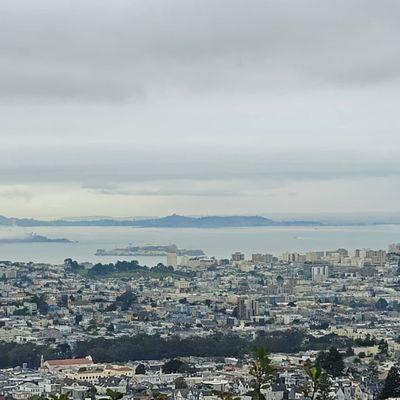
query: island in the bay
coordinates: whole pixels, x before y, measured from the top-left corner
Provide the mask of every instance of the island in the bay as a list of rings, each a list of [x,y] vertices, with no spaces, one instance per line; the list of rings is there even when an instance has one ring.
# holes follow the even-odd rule
[[[36,234],[34,233],[29,234],[29,235],[21,237],[14,237],[0,238],[0,244],[4,244],[25,243],[74,243],[70,240],[65,238],[49,238],[45,236]]]
[[[157,245],[135,246],[129,246],[122,248],[117,248],[109,250],[102,249],[98,249],[95,254],[97,256],[166,256],[167,253],[175,253],[179,256],[188,256],[193,257],[200,256],[204,256],[205,254],[202,250],[198,249],[193,250],[187,249],[180,249],[174,244],[169,245]]]

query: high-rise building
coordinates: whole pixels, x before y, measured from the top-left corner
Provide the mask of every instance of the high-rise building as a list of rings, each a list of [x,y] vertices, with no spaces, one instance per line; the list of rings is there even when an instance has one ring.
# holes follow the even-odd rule
[[[394,243],[389,245],[389,250],[388,248],[389,253],[400,253],[400,243]]]
[[[241,320],[247,320],[254,316],[260,315],[259,314],[259,303],[258,301],[254,299],[250,299],[244,296],[237,297],[238,317]]]
[[[326,280],[329,276],[329,267],[326,265],[319,265],[317,266],[313,266],[311,269],[311,275],[312,281],[317,282],[322,282]]]
[[[244,297],[242,296],[237,298],[238,315],[238,319],[242,320],[247,319],[247,299]]]
[[[311,262],[316,262],[322,260],[322,259],[325,255],[325,252],[321,251],[311,251],[306,253],[306,261]]]
[[[174,268],[178,267],[177,266],[177,253],[175,252],[168,252],[167,255],[167,266],[172,266]]]
[[[232,254],[231,259],[233,261],[237,261],[235,262],[242,261],[245,259],[245,255],[243,253],[239,252],[236,252]]]
[[[249,306],[249,310],[250,316],[255,316],[259,315],[259,303],[257,300],[253,299],[252,299],[248,301]]]
[[[265,262],[265,258],[264,255],[263,255],[259,253],[255,254],[252,254],[252,262],[256,262],[254,263],[261,262]]]
[[[252,254],[252,262],[255,263],[271,263],[273,260],[273,255],[269,254],[265,254],[257,253],[256,254]]]
[[[358,250],[359,257],[363,260],[377,266],[383,267],[386,261],[386,251],[382,250],[360,249],[362,250]]]
[[[281,259],[286,262],[302,262],[306,261],[306,256],[298,253],[294,253],[286,252],[282,254]]]
[[[265,262],[268,263],[272,263],[274,258],[275,257],[271,254],[267,254],[269,253],[265,254]]]

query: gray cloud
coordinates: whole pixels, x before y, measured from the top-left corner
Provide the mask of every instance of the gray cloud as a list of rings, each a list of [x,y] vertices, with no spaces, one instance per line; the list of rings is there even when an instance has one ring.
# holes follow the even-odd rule
[[[195,152],[185,149],[188,156],[179,157],[177,153],[170,148],[166,148],[162,151],[155,149],[135,153],[135,149],[110,148],[59,150],[49,151],[45,158],[36,153],[8,161],[4,158],[0,162],[0,184],[19,183],[24,184],[32,182],[77,182],[91,189],[114,192],[120,183],[139,183],[163,181],[235,181],[288,181],[349,179],[375,177],[400,176],[400,164],[396,153],[388,154],[382,158],[378,158],[371,154],[359,152],[344,152],[340,154],[330,151],[320,151],[317,155],[312,151],[278,151],[268,155],[254,151],[242,151],[239,156],[226,150],[222,155],[205,149],[197,148]],[[149,195],[158,193],[156,189],[148,189]]]
[[[142,196],[146,197],[151,196],[176,196],[183,197],[181,196],[190,197],[229,197],[233,196],[238,197],[245,197],[255,195],[247,192],[240,192],[236,190],[226,189],[223,184],[217,189],[209,187],[209,184],[199,188],[193,188],[193,182],[188,183],[188,185],[180,185],[182,184],[175,185],[175,188],[171,188],[171,182],[169,181],[167,186],[165,185],[157,185],[149,189],[142,188],[141,185],[135,184],[133,188],[125,189],[119,185],[115,185],[111,186],[106,184],[103,188],[99,185],[83,185],[83,188],[88,190],[96,194],[114,196]]]
[[[385,0],[381,2],[360,0],[327,2],[305,0],[295,1],[263,1],[227,0],[215,1],[175,0],[167,2],[159,0],[141,1],[87,1],[83,3],[78,1],[41,1],[41,8],[31,2],[3,1],[0,10],[3,16],[0,44],[0,93],[3,98],[46,97],[50,98],[118,101],[161,91],[184,91],[257,90],[288,90],[295,85],[304,86],[319,84],[319,80],[334,84],[337,80],[360,85],[399,77],[400,52],[398,19],[400,15],[400,4],[395,0]]]
[[[322,2],[318,0],[133,0],[41,1],[5,0],[0,3],[0,196],[0,211],[14,214],[51,212],[69,215],[92,212],[112,214],[114,201],[127,215],[150,214],[146,207],[152,205],[151,215],[169,211],[204,213],[271,209],[301,211],[333,209],[358,210],[361,201],[365,209],[395,210],[400,170],[398,154],[400,121],[398,110],[400,87],[400,3],[396,0],[339,0]]]

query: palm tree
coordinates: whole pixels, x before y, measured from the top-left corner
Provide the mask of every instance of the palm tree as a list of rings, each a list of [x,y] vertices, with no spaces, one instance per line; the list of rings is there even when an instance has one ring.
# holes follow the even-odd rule
[[[215,393],[218,397],[221,400],[240,400],[240,397],[235,395],[234,393],[226,391],[215,391]]]
[[[49,396],[50,400],[70,400],[70,394],[68,391],[67,393],[59,394],[50,394]]]
[[[249,374],[254,377],[252,384],[254,390],[255,400],[265,400],[265,396],[261,393],[261,389],[268,387],[269,383],[274,377],[276,373],[276,367],[272,363],[272,361],[269,357],[269,353],[265,347],[259,347],[254,349],[252,353],[254,360],[250,364]]]
[[[106,391],[107,397],[108,395],[111,399],[112,400],[120,400],[123,396],[123,394],[121,392],[115,391],[111,389],[107,389]]]
[[[159,393],[154,396],[154,400],[167,400],[168,398],[168,396],[167,395],[162,393]]]
[[[311,394],[307,391],[306,395],[312,400],[314,400],[315,397],[318,391],[320,385],[320,381],[322,373],[322,369],[320,367],[313,365],[309,364],[305,366],[305,371],[308,376],[311,380],[312,384]]]

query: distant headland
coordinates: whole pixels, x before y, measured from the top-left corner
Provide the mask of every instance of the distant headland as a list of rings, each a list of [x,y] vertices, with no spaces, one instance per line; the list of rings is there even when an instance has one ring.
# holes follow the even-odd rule
[[[16,237],[0,238],[0,244],[4,244],[25,243],[73,243],[72,241],[65,238],[48,238],[48,237],[32,233],[28,235],[23,237]]]
[[[323,224],[318,221],[297,220],[289,221],[277,221],[261,216],[214,216],[192,217],[174,214],[165,217],[141,219],[137,218],[127,219],[99,218],[87,219],[73,219],[39,220],[31,218],[11,218],[0,215],[0,226],[10,226],[33,227],[46,226],[50,227],[55,226],[128,226],[146,228],[213,228],[236,227],[251,227],[274,226],[322,226]]]

